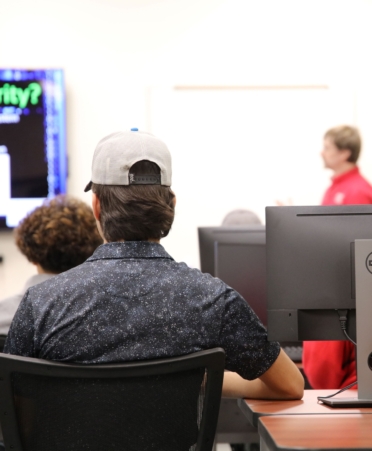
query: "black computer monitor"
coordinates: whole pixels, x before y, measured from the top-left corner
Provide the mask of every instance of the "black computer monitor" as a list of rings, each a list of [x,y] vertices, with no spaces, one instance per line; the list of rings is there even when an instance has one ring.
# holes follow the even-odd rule
[[[351,205],[347,206],[267,207],[266,214],[268,334],[269,340],[342,340],[346,338],[341,329],[338,311],[345,309],[349,311],[348,332],[353,339],[357,338],[358,386],[358,395],[372,400],[372,328],[369,326],[372,308],[372,243],[367,240],[372,240],[372,205]],[[364,348],[364,355],[358,354]],[[362,309],[368,312],[363,314]]]
[[[355,339],[355,283],[353,257],[354,239],[372,239],[372,205],[351,206],[266,207],[268,294],[268,331],[270,340],[341,340],[346,339],[341,330],[337,309],[350,309],[349,328],[350,335]]]
[[[266,238],[265,225],[253,225],[251,226],[240,226],[202,227],[198,228],[200,253],[201,270],[221,279],[241,294],[258,316],[262,323],[267,327],[266,262]],[[282,340],[281,344],[289,356],[295,361],[301,361],[302,351],[302,344],[289,340]]]
[[[222,280],[241,294],[258,316],[263,324],[267,326],[266,285],[266,265],[265,228],[260,229],[262,230],[250,231],[244,234],[238,233],[234,230],[224,234],[217,239],[214,244],[214,250],[215,262],[214,275]]]
[[[265,226],[261,225],[254,225],[250,226],[232,226],[198,227],[201,270],[219,278],[241,294],[258,316],[263,324],[267,325],[266,294],[266,254],[265,245],[266,241]]]
[[[261,225],[253,225],[251,226],[225,226],[203,227],[198,228],[199,249],[200,263],[200,268],[202,272],[211,274],[212,276],[216,276],[215,271],[215,256],[214,252],[215,248],[215,242],[222,240],[226,243],[246,243],[248,244],[254,242],[261,243],[265,243],[265,226]]]

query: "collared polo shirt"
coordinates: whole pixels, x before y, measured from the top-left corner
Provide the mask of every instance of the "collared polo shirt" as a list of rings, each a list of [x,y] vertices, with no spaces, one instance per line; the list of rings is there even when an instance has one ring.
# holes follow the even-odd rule
[[[303,344],[303,351],[302,360],[305,373],[310,384],[313,389],[339,389],[347,386],[357,380],[355,353],[355,347],[350,341],[305,341]],[[331,205],[372,204],[372,187],[368,181],[361,175],[358,166],[345,173],[332,177],[332,183],[325,193],[322,201],[322,205]]]
[[[358,167],[356,167],[347,172],[333,177],[332,178],[332,183],[325,193],[322,201],[322,205],[331,205],[372,204],[372,185],[361,175]]]
[[[268,343],[266,330],[245,300],[235,291],[220,280],[173,260],[160,244],[149,242],[115,242],[101,245],[86,262],[28,290],[23,299],[11,325],[4,351],[8,353],[57,361],[93,364],[140,360],[177,356],[215,347],[223,347],[226,353],[226,368],[239,373],[245,379],[253,379],[264,373],[275,362],[280,350],[279,343]]]

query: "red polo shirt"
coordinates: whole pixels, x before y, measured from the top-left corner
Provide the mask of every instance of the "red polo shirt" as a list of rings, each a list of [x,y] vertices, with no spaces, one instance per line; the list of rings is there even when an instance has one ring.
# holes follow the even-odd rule
[[[354,345],[348,341],[308,341],[303,343],[303,365],[304,371],[312,388],[317,389],[338,389],[344,387],[357,380],[356,372],[355,349]],[[351,170],[338,176],[333,177],[331,186],[327,190],[322,201],[322,205],[372,204],[372,187],[367,180],[362,177],[357,166]]]
[[[322,201],[322,205],[337,205],[368,204],[372,204],[372,185],[360,174],[358,166],[349,171],[340,175],[333,177],[331,186],[326,191]]]

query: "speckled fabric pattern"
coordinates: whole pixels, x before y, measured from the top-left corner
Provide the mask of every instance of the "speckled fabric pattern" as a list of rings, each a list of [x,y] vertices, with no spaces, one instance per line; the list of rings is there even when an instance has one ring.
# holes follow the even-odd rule
[[[226,353],[226,369],[237,372],[246,379],[254,379],[266,371],[276,359],[280,349],[279,344],[268,342],[265,328],[243,298],[220,280],[173,260],[160,244],[148,242],[116,242],[101,245],[85,263],[32,288],[26,292],[10,328],[4,352],[65,362],[92,363],[103,363],[138,360],[182,355],[214,347],[223,347]]]

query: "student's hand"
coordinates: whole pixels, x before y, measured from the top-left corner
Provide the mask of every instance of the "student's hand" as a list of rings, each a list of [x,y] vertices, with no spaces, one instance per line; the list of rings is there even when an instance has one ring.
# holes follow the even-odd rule
[[[293,206],[293,199],[291,198],[289,198],[284,201],[280,200],[277,199],[275,202],[277,206]]]

